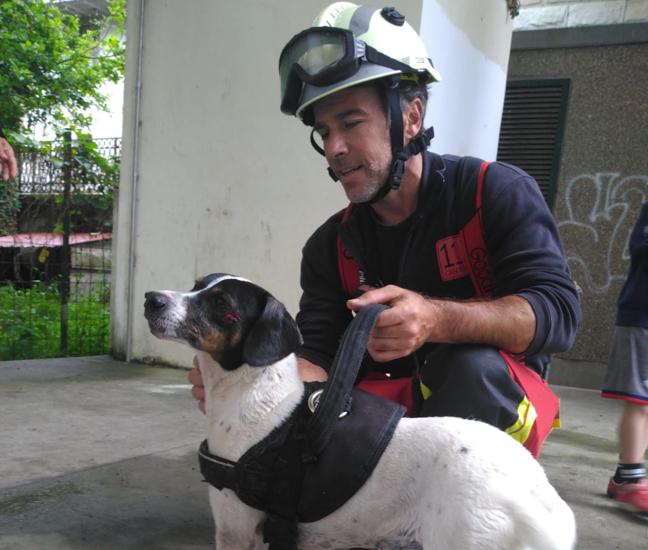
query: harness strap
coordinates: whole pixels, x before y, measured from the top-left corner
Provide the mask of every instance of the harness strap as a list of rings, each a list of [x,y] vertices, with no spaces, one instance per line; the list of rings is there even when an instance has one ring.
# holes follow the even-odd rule
[[[203,441],[199,449],[199,462],[201,472],[206,481],[219,490],[230,489],[247,505],[267,513],[263,528],[264,542],[270,543],[269,550],[297,550],[298,520],[298,506],[305,467],[302,450],[304,431],[307,416],[305,401],[311,387],[321,383],[308,383],[302,402],[285,422],[274,430],[269,435],[246,451],[237,462],[214,455],[209,452],[207,440]]]
[[[508,367],[510,375],[524,391],[525,397],[518,408],[519,420],[505,431],[522,444],[538,459],[543,441],[550,432],[559,413],[559,400],[550,388],[546,380],[525,364],[523,360],[503,350],[498,350]],[[480,164],[475,201],[476,213],[460,232],[461,239],[465,248],[465,257],[468,262],[471,280],[478,298],[490,298],[493,292],[494,280],[488,257],[484,236],[482,213],[482,193],[485,176],[489,163],[485,161]]]
[[[218,456],[212,455],[209,451],[206,438],[200,445],[198,453],[201,473],[206,481],[216,488],[220,490],[224,488],[229,488],[235,491],[237,484],[236,463]]]
[[[356,315],[344,334],[335,356],[329,373],[329,377],[316,410],[309,422],[306,429],[306,439],[314,456],[320,454],[326,446],[331,436],[335,422],[340,416],[349,412],[351,408],[352,390],[365,353],[368,341],[378,316],[387,306],[380,304],[371,304],[362,308]],[[395,409],[395,414],[403,414],[404,407]]]
[[[482,212],[482,195],[485,176],[490,162],[485,161],[480,164],[475,199],[475,206],[476,212],[466,225],[460,230],[459,235],[465,251],[464,256],[468,264],[470,277],[477,297],[482,298],[491,297],[494,286],[494,279],[488,258],[488,255],[484,239]]]
[[[347,250],[344,245],[340,235],[337,235],[337,250],[338,268],[340,275],[342,285],[344,290],[347,295],[352,296],[358,289],[360,285],[360,272],[358,264]],[[349,203],[344,212],[341,220],[344,224],[349,216],[353,207],[353,203]]]

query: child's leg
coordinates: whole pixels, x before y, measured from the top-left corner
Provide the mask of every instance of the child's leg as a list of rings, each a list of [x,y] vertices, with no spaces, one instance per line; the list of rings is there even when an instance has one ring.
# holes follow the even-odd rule
[[[648,445],[648,405],[639,404],[626,401],[623,413],[620,420],[618,429],[619,445],[619,459],[620,465],[615,477],[617,481],[630,481],[646,476],[645,468],[640,472],[623,471],[623,465],[635,465],[643,463],[646,449]]]

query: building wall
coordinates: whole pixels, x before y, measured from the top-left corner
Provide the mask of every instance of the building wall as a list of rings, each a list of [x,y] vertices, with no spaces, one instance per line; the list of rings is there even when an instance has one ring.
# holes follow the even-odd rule
[[[648,20],[648,0],[520,0],[521,8],[519,16],[514,20],[514,30],[521,30],[553,28],[564,28],[591,25],[603,25],[643,21]]]
[[[289,38],[310,24],[316,13],[327,4],[321,0],[284,1],[264,0],[237,2],[150,0],[128,1],[127,60],[125,88],[122,179],[115,214],[112,315],[113,352],[117,357],[189,365],[192,353],[175,344],[158,341],[149,334],[143,315],[144,292],[153,289],[189,289],[197,277],[216,271],[235,273],[260,283],[285,302],[291,312],[296,312],[299,293],[299,265],[302,245],[316,227],[347,202],[340,188],[327,176],[325,161],[310,148],[307,127],[279,112],[278,56]],[[418,29],[422,2],[403,0],[394,3]]]
[[[648,199],[646,169],[640,155],[646,143],[645,127],[648,120],[641,90],[646,86],[648,29],[648,0],[521,0],[520,14],[515,20],[509,77],[569,77],[572,85],[557,201],[555,212],[574,276],[583,289],[583,324],[572,351],[555,359],[551,378],[554,383],[586,387],[601,388],[611,341],[617,297],[628,269],[627,238],[642,201]]]
[[[436,152],[475,156],[489,160],[496,159],[512,32],[512,18],[505,0],[424,0],[421,34],[437,70],[441,73],[443,80],[431,86],[425,126],[433,126],[436,134],[431,147]]]
[[[606,363],[613,329],[617,297],[629,267],[627,247],[629,234],[643,201],[648,200],[648,168],[646,164],[646,152],[648,148],[648,104],[645,99],[648,86],[648,42],[635,43],[513,50],[509,65],[509,78],[566,77],[572,80],[556,201],[555,214],[574,278],[583,290],[583,323],[573,349],[562,357],[568,360]],[[607,28],[610,35],[620,36],[618,25]],[[602,368],[593,377],[592,385],[600,382]]]

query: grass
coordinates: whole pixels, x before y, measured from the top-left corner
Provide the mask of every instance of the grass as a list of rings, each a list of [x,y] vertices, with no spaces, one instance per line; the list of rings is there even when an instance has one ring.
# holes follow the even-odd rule
[[[29,359],[61,356],[60,295],[56,284],[38,284],[28,289],[19,289],[9,284],[0,287],[0,360]],[[68,306],[68,334],[67,355],[72,356],[95,355],[108,353],[110,344],[109,288],[107,284],[97,285],[89,292],[75,292],[73,287]]]

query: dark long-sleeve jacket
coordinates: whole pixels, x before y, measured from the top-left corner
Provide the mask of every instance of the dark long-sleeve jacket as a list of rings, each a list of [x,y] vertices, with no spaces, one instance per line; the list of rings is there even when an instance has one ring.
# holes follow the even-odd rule
[[[525,354],[527,364],[545,375],[550,354],[567,350],[572,345],[581,315],[579,299],[566,262],[556,223],[535,181],[527,174],[516,167],[496,162],[489,166],[484,183],[482,215],[484,235],[489,261],[494,277],[493,298],[518,294],[530,303],[536,318],[535,335]],[[425,152],[417,207],[408,233],[402,243],[402,252],[395,282],[398,286],[433,297],[461,300],[473,298],[475,294],[469,275],[460,276],[447,265],[456,259],[442,244],[452,245],[452,238],[475,214],[476,173],[480,163],[477,159],[464,159]],[[341,336],[352,317],[345,304],[348,297],[343,289],[338,268],[337,237],[339,233],[345,246],[359,264],[367,284],[380,286],[380,243],[376,240],[375,218],[368,205],[355,205],[348,219],[342,224],[342,211],[333,215],[309,238],[303,250],[301,273],[302,296],[297,320],[304,339],[300,355],[325,368],[329,367]],[[410,370],[433,348],[430,342],[406,359],[377,367],[401,376]]]
[[[616,324],[620,326],[634,326],[648,329],[648,201],[643,204],[640,214],[630,235],[629,246],[631,261],[629,273],[618,299],[618,308]]]

